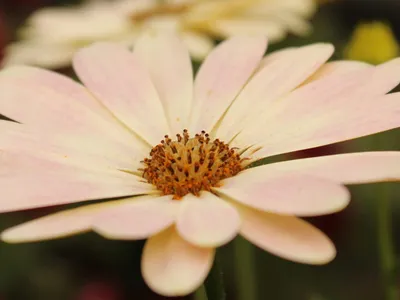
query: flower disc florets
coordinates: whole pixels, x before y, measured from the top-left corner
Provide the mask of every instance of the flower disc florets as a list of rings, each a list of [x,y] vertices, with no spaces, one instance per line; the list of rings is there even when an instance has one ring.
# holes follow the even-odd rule
[[[166,135],[163,141],[152,149],[150,153],[150,158],[145,158],[143,162],[146,167],[141,170],[145,179],[150,183],[154,185],[165,195],[174,195],[174,199],[179,199],[189,193],[196,195],[202,190],[210,191],[212,187],[218,186],[219,182],[223,179],[234,176],[243,169],[243,160],[238,152],[233,148],[218,139],[211,141],[209,135],[204,131],[190,139],[189,132],[185,128],[182,135],[177,133],[175,142]]]

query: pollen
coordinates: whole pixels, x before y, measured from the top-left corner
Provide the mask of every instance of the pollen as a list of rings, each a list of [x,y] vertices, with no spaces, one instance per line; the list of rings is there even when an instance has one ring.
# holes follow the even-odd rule
[[[244,169],[243,162],[245,159],[241,158],[238,151],[222,141],[218,139],[211,140],[209,135],[204,131],[191,138],[186,128],[182,134],[177,134],[174,141],[167,134],[163,140],[150,151],[150,157],[143,160],[144,168],[139,169],[142,173],[143,178],[155,186],[165,195],[173,195],[175,199],[180,199],[187,194],[191,193],[198,196],[201,190],[210,191],[212,187],[219,187],[221,180],[234,176]]]

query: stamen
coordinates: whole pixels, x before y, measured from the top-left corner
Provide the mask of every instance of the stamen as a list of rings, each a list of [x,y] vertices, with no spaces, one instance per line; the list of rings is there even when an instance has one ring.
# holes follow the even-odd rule
[[[212,187],[218,186],[221,180],[234,176],[241,171],[245,167],[242,163],[245,159],[241,158],[237,148],[231,148],[226,144],[218,139],[211,141],[208,133],[203,131],[191,138],[187,130],[185,128],[181,134],[176,134],[176,140],[174,141],[166,134],[163,140],[150,151],[150,158],[145,158],[142,162],[146,167],[139,169],[146,180],[157,187],[164,195],[173,195],[175,199],[180,199],[187,194],[191,193],[198,196],[202,190],[210,191]]]

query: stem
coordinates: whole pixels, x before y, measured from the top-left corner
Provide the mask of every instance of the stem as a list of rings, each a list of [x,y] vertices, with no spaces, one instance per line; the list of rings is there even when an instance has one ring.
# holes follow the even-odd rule
[[[204,284],[194,293],[194,300],[208,300],[207,294]]]
[[[233,241],[234,245],[235,259],[234,257],[235,265],[235,282],[237,289],[237,300],[257,300],[257,283],[255,255],[253,246],[248,242],[242,238],[238,237]]]
[[[390,210],[390,200],[388,188],[384,186],[381,194],[382,196],[377,209],[378,229],[378,243],[380,258],[382,277],[385,293],[385,300],[399,300],[399,293],[395,278],[395,268],[396,260],[394,252],[392,228],[392,218]]]
[[[212,268],[204,284],[205,285],[206,293],[207,291],[208,300],[226,300],[226,293],[224,287],[223,276],[222,271],[219,260],[217,254]]]

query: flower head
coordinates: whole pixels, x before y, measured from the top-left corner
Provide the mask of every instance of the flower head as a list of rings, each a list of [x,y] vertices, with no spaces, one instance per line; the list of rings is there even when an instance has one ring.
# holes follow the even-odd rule
[[[253,167],[252,163],[264,157],[333,143],[399,127],[400,93],[386,95],[399,81],[400,59],[374,67],[363,63],[344,61],[326,63],[334,49],[329,43],[282,50],[263,57],[267,43],[264,37],[235,37],[220,44],[206,59],[193,81],[190,57],[187,49],[177,37],[168,35],[145,35],[138,40],[133,52],[115,44],[99,43],[80,50],[73,58],[74,69],[84,85],[52,72],[30,67],[10,67],[0,72],[0,113],[19,122],[1,122],[0,144],[2,164],[0,182],[3,198],[0,207],[2,212],[125,196],[122,200],[108,200],[58,212],[3,231],[2,240],[13,243],[57,238],[91,230],[111,239],[147,239],[142,256],[142,273],[147,284],[155,291],[164,295],[185,295],[196,289],[206,277],[212,264],[215,248],[227,243],[239,234],[261,248],[289,260],[311,264],[325,264],[335,257],[335,246],[323,233],[299,217],[329,214],[342,209],[348,204],[349,194],[344,185],[400,179],[400,152],[364,152],[287,161]]]
[[[307,20],[315,11],[315,4],[313,0],[234,0],[230,1],[220,0],[171,0],[167,1],[147,0],[117,0],[115,1],[92,1],[76,7],[66,8],[48,8],[37,11],[28,20],[25,25],[20,31],[21,40],[7,48],[5,64],[31,64],[51,68],[57,68],[69,66],[74,53],[80,48],[96,41],[107,41],[118,42],[127,46],[131,45],[143,31],[162,32],[174,32],[179,34],[189,48],[192,58],[200,60],[204,58],[214,46],[213,38],[224,38],[238,34],[260,34],[267,35],[270,41],[277,41],[283,38],[287,32],[304,35],[310,31],[310,26]]]

